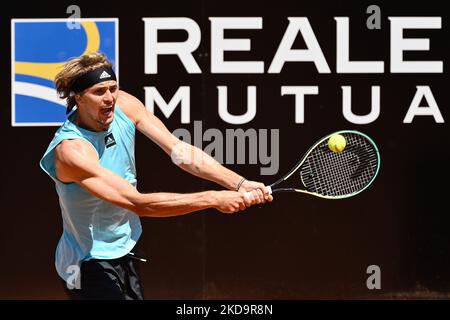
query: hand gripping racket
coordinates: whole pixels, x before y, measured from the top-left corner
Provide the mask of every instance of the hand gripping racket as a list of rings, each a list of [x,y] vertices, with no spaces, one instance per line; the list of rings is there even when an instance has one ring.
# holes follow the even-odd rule
[[[380,157],[379,152],[373,140],[366,135],[360,132],[349,130],[343,130],[331,134],[321,139],[312,146],[298,163],[282,178],[268,186],[269,193],[288,192],[295,192],[304,193],[327,199],[338,199],[347,198],[358,194],[367,188],[374,180],[380,168]],[[329,138],[335,135],[340,135],[344,137],[346,141],[346,147],[340,152],[334,152],[329,148],[328,143]],[[250,197],[252,192],[247,192],[245,196]]]

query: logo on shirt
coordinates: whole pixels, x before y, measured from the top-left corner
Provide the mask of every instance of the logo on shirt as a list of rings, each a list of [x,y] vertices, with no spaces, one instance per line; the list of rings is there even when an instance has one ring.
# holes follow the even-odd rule
[[[108,134],[105,138],[105,144],[106,148],[108,148],[116,144],[116,142],[114,138],[112,133]]]
[[[90,52],[101,52],[106,54],[109,60],[113,63],[116,74],[118,73],[118,18],[82,18],[80,22],[80,29],[68,28],[67,19],[11,19],[11,66],[12,70],[11,81],[12,100],[11,107],[12,118],[11,122],[12,126],[60,126],[66,119],[66,101],[59,98],[55,89],[54,82],[55,75],[59,72],[66,61],[72,58]],[[102,79],[112,77],[108,73],[100,75]]]

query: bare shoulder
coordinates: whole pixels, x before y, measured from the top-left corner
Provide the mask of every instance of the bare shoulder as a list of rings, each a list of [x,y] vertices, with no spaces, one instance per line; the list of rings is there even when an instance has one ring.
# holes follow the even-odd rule
[[[137,98],[131,94],[123,90],[119,90],[118,100],[118,103],[123,102],[130,104],[134,104],[143,105],[141,101]]]
[[[140,118],[145,111],[145,107],[143,103],[139,99],[123,90],[119,90],[119,95],[117,100],[117,104],[119,105],[121,110],[136,124],[137,124]]]
[[[70,166],[75,166],[80,163],[90,160],[98,159],[98,155],[92,146],[87,142],[83,140],[78,139],[64,140],[55,148],[55,161],[61,165]]]
[[[94,176],[100,165],[98,160],[98,156],[93,146],[92,146],[86,141],[79,139],[74,139],[72,140],[63,140],[55,149],[55,163],[56,175],[58,179],[66,183],[73,182],[78,182],[87,177]]]
[[[162,122],[151,112],[147,110],[140,100],[124,91],[120,91],[117,102],[123,112],[134,122],[137,129],[159,145],[168,145],[167,141],[173,141],[175,137],[171,134]],[[169,147],[166,147],[165,150],[169,150]]]

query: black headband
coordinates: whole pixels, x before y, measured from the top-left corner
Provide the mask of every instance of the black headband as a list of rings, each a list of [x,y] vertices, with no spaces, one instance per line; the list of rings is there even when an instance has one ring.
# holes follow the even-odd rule
[[[101,67],[91,71],[84,74],[75,80],[71,88],[71,96],[84,90],[98,83],[113,80],[117,80],[114,72],[112,68],[106,67]],[[66,114],[69,114],[72,109],[67,107]]]
[[[106,67],[101,67],[86,73],[81,76],[75,80],[71,88],[74,93],[78,93],[98,83],[112,80],[116,80],[116,76],[112,68]]]

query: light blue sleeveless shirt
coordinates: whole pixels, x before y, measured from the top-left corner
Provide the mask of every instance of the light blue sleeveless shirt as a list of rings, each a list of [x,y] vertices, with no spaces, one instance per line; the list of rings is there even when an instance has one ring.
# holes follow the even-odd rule
[[[101,166],[114,172],[135,186],[137,182],[136,175],[134,151],[135,141],[135,126],[116,104],[114,114],[114,119],[106,132],[95,132],[83,129],[75,124],[76,110],[57,131],[46,152],[40,162],[41,168],[55,181],[63,222],[63,233],[56,248],[55,266],[60,277],[65,280],[73,273],[74,266],[80,266],[82,261],[93,259],[114,259],[126,255],[133,248],[141,234],[142,230],[139,217],[135,213],[95,197],[76,183],[64,183],[57,179],[54,160],[54,148],[65,139],[80,139],[88,142],[94,147],[98,154]]]

